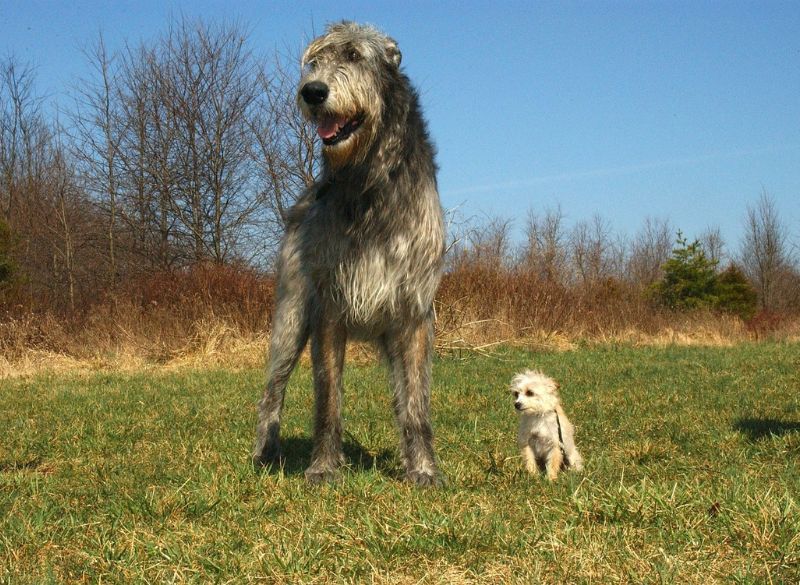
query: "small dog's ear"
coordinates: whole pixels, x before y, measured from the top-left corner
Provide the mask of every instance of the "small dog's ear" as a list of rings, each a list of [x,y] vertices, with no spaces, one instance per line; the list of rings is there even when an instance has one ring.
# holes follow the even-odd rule
[[[555,383],[555,387],[556,391],[560,391],[561,387],[560,383],[556,382]]]

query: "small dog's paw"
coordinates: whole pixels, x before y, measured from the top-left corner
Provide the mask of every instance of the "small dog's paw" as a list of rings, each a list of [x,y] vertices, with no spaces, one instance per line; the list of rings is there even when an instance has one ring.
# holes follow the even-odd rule
[[[305,478],[308,483],[314,485],[318,485],[326,483],[335,483],[341,479],[341,472],[336,468],[330,468],[310,467],[305,472]]]
[[[434,487],[436,488],[444,486],[444,481],[440,474],[436,472],[432,472],[417,470],[413,470],[406,473],[406,480],[412,483],[419,487]]]

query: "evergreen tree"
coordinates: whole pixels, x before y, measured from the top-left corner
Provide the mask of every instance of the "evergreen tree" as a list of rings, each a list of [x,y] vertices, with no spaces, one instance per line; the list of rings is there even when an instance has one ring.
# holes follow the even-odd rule
[[[717,277],[717,309],[737,315],[743,319],[750,319],[755,314],[757,306],[757,293],[741,269],[733,263]]]
[[[689,243],[680,230],[677,235],[677,245],[672,252],[672,257],[663,266],[663,279],[654,285],[654,292],[657,299],[667,307],[677,310],[686,310],[706,308],[713,308],[717,303],[717,275],[715,269],[717,263],[706,256],[699,241]]]

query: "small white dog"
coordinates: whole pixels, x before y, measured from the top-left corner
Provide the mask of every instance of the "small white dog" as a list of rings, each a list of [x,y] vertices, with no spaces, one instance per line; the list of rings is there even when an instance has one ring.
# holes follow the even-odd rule
[[[528,370],[515,376],[512,381],[511,390],[515,400],[515,407],[520,415],[518,443],[527,470],[532,473],[536,473],[541,469],[546,470],[547,476],[551,481],[556,480],[561,468],[579,471],[583,469],[583,460],[574,443],[574,429],[563,410],[558,394],[559,384],[539,371]]]

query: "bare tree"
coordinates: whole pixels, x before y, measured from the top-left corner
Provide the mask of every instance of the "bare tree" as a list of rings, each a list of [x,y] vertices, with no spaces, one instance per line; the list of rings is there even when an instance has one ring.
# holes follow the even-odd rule
[[[570,240],[572,262],[579,281],[585,285],[618,274],[618,268],[622,254],[622,248],[612,240],[611,226],[601,216],[596,214],[592,217],[591,221],[582,221],[575,225],[571,233]]]
[[[548,209],[542,217],[529,210],[525,231],[526,235],[526,242],[522,254],[521,263],[525,268],[534,272],[542,280],[555,283],[563,283],[567,270],[566,235],[564,231],[564,215],[560,206],[553,210]]]
[[[313,181],[318,172],[318,138],[312,127],[303,119],[295,102],[295,88],[299,74],[296,70],[298,58],[292,57],[286,58],[277,53],[272,58],[270,71],[262,70],[258,77],[260,92],[251,120],[251,130],[254,137],[252,156],[256,162],[262,189],[259,194],[261,211],[259,228],[271,246],[276,245],[284,231],[287,212],[295,200]]]
[[[781,220],[774,199],[764,190],[755,206],[748,206],[745,223],[745,232],[740,252],[740,260],[745,273],[757,289],[761,309],[777,309],[780,304],[781,283],[782,275],[786,273],[790,266],[788,231],[785,225]]]
[[[13,254],[22,272],[29,302],[33,305],[64,301],[65,308],[74,308],[77,300],[77,254],[90,250],[95,233],[89,226],[93,218],[92,210],[88,207],[73,172],[73,161],[69,160],[61,143],[57,121],[50,125],[41,113],[42,99],[36,96],[33,70],[11,58],[0,67],[0,195],[2,199],[2,214],[15,235]],[[89,272],[97,267],[88,262],[84,265]]]
[[[160,45],[160,85],[167,115],[173,122],[180,148],[175,150],[173,160],[178,186],[171,199],[173,211],[191,244],[192,260],[199,261],[208,258],[221,263],[235,252],[238,240],[248,228],[257,209],[255,171],[250,157],[252,136],[249,123],[258,94],[257,74],[261,67],[246,47],[247,34],[238,25],[209,26],[199,21],[191,22],[184,20],[174,26]]]
[[[462,268],[472,268],[476,267],[498,270],[508,267],[511,259],[510,248],[511,228],[512,224],[511,220],[497,216],[490,216],[480,219],[473,217],[462,219],[454,217],[458,214],[453,214],[455,223],[451,223],[450,230],[457,230],[451,234],[446,260],[449,270],[458,270]]]
[[[108,53],[101,33],[95,44],[84,52],[94,70],[95,80],[81,79],[76,89],[77,108],[73,117],[73,130],[72,153],[77,161],[88,190],[92,193],[107,218],[108,284],[113,292],[116,286],[118,275],[117,257],[118,181],[120,162],[120,143],[124,134],[124,125],[129,122],[122,118],[118,96],[119,86],[116,76],[114,58]]]
[[[656,218],[647,217],[642,227],[635,235],[631,242],[626,271],[628,280],[636,285],[646,287],[658,281],[662,275],[662,267],[671,255],[674,231],[668,220]]]
[[[181,147],[177,120],[170,113],[170,106],[164,98],[169,93],[165,86],[167,81],[162,73],[162,59],[157,48],[142,46],[134,50],[127,48],[122,69],[122,106],[127,123],[120,154],[124,164],[127,192],[124,217],[132,235],[134,251],[143,258],[149,258],[155,268],[168,269],[184,260],[178,242],[178,220],[173,211],[173,203],[179,189],[179,169],[175,163],[176,153]]]
[[[47,163],[42,157],[44,146],[49,142],[50,134],[41,112],[42,99],[35,94],[33,68],[20,63],[13,55],[0,64],[0,201],[2,205],[0,211],[12,227],[19,202],[19,191],[25,188],[25,183],[31,183],[42,172]]]
[[[467,235],[467,241],[469,245],[468,254],[472,261],[482,266],[498,269],[507,266],[509,258],[510,240],[512,220],[496,216],[489,216],[482,222],[471,229]]]
[[[712,227],[708,227],[700,236],[699,240],[706,256],[714,265],[717,271],[721,270],[720,266],[725,257],[725,243],[719,227],[716,226]]]
[[[117,55],[108,55],[101,40],[88,56],[96,68],[96,82],[81,86],[76,124],[88,183],[99,197],[114,229],[120,219],[128,233],[133,251],[157,267],[169,267],[188,262],[211,260],[221,263],[242,255],[243,241],[249,237],[261,211],[260,162],[254,159],[252,122],[260,111],[257,102],[264,91],[258,80],[264,65],[247,49],[247,35],[239,25],[211,25],[184,19],[172,23],[167,34],[152,44],[128,49]],[[116,259],[116,239],[123,236],[110,227],[111,250]]]

